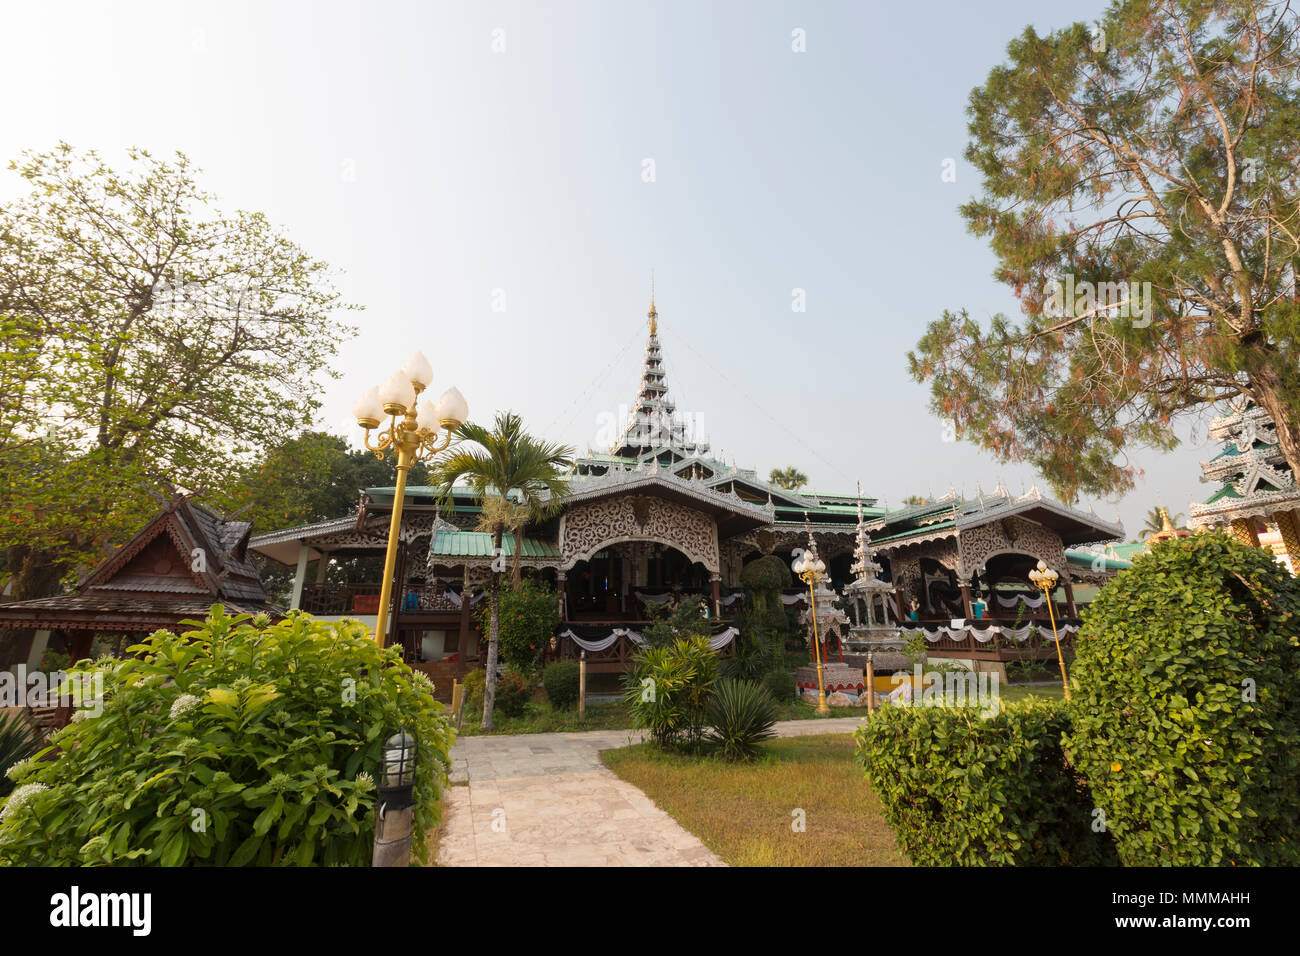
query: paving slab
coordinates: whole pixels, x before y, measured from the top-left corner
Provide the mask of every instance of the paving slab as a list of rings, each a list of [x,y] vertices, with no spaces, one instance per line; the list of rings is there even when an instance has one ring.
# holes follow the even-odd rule
[[[460,739],[452,749],[452,783],[446,795],[437,862],[444,866],[723,866],[721,859],[634,786],[616,776],[601,763],[599,751],[641,742],[643,731],[603,731],[470,737]],[[861,723],[862,716],[779,722],[776,727],[778,737],[851,732]]]

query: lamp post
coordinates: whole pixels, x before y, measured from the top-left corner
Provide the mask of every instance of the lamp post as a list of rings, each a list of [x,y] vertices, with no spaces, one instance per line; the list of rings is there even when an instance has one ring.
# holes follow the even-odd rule
[[[381,461],[390,447],[397,450],[397,478],[387,546],[375,637],[382,647],[387,626],[407,476],[413,463],[447,448],[453,431],[469,417],[467,403],[457,388],[450,388],[434,403],[418,400],[433,378],[432,366],[422,353],[417,352],[380,386],[369,389],[354,404],[354,414],[359,426],[365,429],[364,445]],[[371,443],[371,431],[379,427],[385,416],[389,417],[389,426],[377,434],[375,442]]]
[[[386,740],[384,747],[384,763],[377,787],[376,812],[376,824],[372,860],[372,866],[409,866],[413,807],[413,793],[418,747],[416,739],[403,729]]]
[[[1070,700],[1071,696],[1060,641],[1055,622],[1053,605],[1051,595],[1056,588],[1059,576],[1056,572],[1047,567],[1044,561],[1039,560],[1036,569],[1029,571],[1029,578],[1036,586],[1042,590],[1048,607],[1050,620],[1063,683],[1064,695],[1065,700]]]
[[[792,562],[792,570],[809,586],[810,596],[810,612],[813,624],[814,648],[818,682],[818,701],[816,712],[820,715],[829,715],[830,711],[825,695],[822,662],[820,652],[820,643],[817,622],[817,613],[814,589],[814,584],[825,577],[826,565],[812,552],[805,552]]]

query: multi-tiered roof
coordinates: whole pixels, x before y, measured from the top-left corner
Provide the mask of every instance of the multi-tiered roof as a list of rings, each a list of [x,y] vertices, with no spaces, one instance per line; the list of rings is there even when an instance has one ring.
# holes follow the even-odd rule
[[[1204,503],[1191,503],[1189,524],[1193,527],[1229,525],[1236,519],[1271,519],[1280,511],[1289,511],[1300,506],[1300,489],[1280,447],[1274,424],[1264,409],[1252,403],[1238,401],[1233,405],[1229,414],[1212,420],[1209,427],[1209,436],[1221,443],[1222,449],[1214,458],[1201,464],[1203,479],[1217,486],[1216,490]]]
[[[670,463],[703,455],[709,451],[708,444],[694,440],[683,421],[677,416],[675,404],[668,396],[661,350],[657,333],[657,312],[652,298],[648,316],[650,330],[637,400],[623,434],[609,452],[616,457]]]

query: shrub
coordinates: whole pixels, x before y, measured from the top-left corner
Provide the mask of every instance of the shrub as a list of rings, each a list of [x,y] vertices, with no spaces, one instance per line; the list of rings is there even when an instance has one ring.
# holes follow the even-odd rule
[[[1094,865],[1116,862],[1109,835],[1093,832],[1093,800],[1066,761],[1060,738],[1069,725],[1065,703],[1033,699],[1002,707],[998,715],[981,719],[978,709],[969,707],[889,706],[878,711],[856,732],[857,756],[878,795],[900,846],[917,865],[948,866],[993,865]]]
[[[402,727],[417,739],[412,846],[418,859],[426,859],[426,836],[438,822],[452,733],[428,680],[402,663],[400,648],[381,649],[358,621],[326,623],[297,612],[272,627],[244,616],[227,616],[218,604],[205,621],[179,636],[160,630],[130,649],[135,658],[80,663],[74,671],[103,673],[105,697],[102,715],[77,720],[51,737],[59,758],[25,765],[0,820],[0,865],[200,865],[369,864],[372,852],[376,790],[385,739]]]
[[[462,707],[462,713],[468,714],[481,713],[483,706],[486,687],[486,670],[482,668],[477,668],[467,672],[464,678],[464,703]]]
[[[532,696],[535,685],[524,675],[514,671],[505,671],[499,675],[497,682],[494,709],[508,717],[519,717],[523,715],[527,704]]]
[[[775,737],[776,710],[772,699],[763,686],[754,682],[723,679],[714,685],[707,707],[707,715],[711,730],[709,739],[716,744],[721,754],[729,761],[748,760],[757,755],[760,741]]]
[[[711,636],[713,624],[700,615],[698,608],[684,600],[676,609],[670,612],[662,608],[652,610],[652,623],[642,631],[642,636],[649,647],[664,647],[678,640],[689,640],[701,637],[707,638]]]
[[[7,713],[0,712],[0,798],[7,796],[14,789],[14,784],[7,774],[10,768],[33,757],[42,747],[42,734],[32,723],[26,714],[20,711],[12,711]]]
[[[1300,584],[1265,551],[1243,545],[1217,532],[1159,543],[1102,589],[1087,611],[1070,676],[1076,714],[1066,749],[1088,780],[1126,865],[1296,865],[1300,860],[1300,652],[1296,638],[1300,617]]]
[[[709,692],[718,675],[719,661],[706,636],[688,639],[680,638],[665,646],[643,648],[634,655],[631,667],[624,678],[625,700],[629,705],[635,725],[649,730],[652,738],[662,747],[678,746],[693,749],[700,743],[705,722],[705,707]]]
[[[790,629],[790,622],[781,599],[781,589],[790,586],[793,580],[792,572],[783,560],[769,554],[745,565],[741,572],[740,579],[745,595],[742,636],[767,649],[767,667],[783,665]],[[742,676],[755,677],[763,671],[757,670]]]
[[[721,662],[722,672],[725,677],[735,680],[759,680],[775,663],[772,643],[764,637],[760,629],[750,626],[750,613],[746,611],[739,628],[739,633],[734,640],[732,654]]]
[[[502,587],[499,597],[499,651],[501,659],[506,665],[521,673],[534,673],[542,654],[552,638],[559,623],[559,613],[557,597],[553,590],[525,578],[518,588]],[[477,610],[478,625],[483,634],[488,634],[490,629],[490,601],[484,601]]]
[[[786,702],[794,700],[797,695],[797,686],[794,676],[790,671],[783,669],[777,669],[771,671],[764,676],[763,683],[768,692],[775,701]]]
[[[552,707],[563,709],[570,707],[578,700],[580,671],[578,661],[555,661],[546,667],[543,673],[542,683]]]
[[[746,591],[767,592],[779,591],[792,585],[793,579],[792,571],[783,560],[772,554],[768,554],[745,564],[741,571],[740,580],[741,585]]]

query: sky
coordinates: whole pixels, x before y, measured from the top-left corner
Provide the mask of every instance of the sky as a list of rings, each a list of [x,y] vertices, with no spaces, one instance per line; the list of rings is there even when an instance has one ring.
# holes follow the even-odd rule
[[[339,317],[360,327],[321,384],[322,427],[359,440],[351,403],[420,348],[436,369],[432,394],[456,384],[481,422],[502,408],[520,411],[530,432],[586,450],[607,451],[611,425],[635,399],[644,351],[652,270],[669,394],[719,458],[761,471],[795,464],[818,492],[862,493],[896,507],[906,495],[1046,486],[1028,466],[1002,464],[970,443],[944,441],[943,424],[928,411],[928,387],[908,377],[906,353],[944,309],[1019,315],[1012,293],[993,279],[994,256],[966,227],[957,207],[980,190],[978,175],[964,160],[967,98],[1027,24],[1044,31],[1101,15],[1101,0],[897,3],[729,2],[117,2],[21,4],[0,0],[7,73],[17,90],[0,110],[0,160],[67,141],[124,168],[128,146],[188,153],[221,208],[260,210],[311,254],[330,263],[343,298],[365,309]],[[1181,513],[1209,494],[1197,464],[1213,455],[1202,422],[1179,430],[1186,442],[1172,453],[1136,450],[1137,488],[1119,500],[1083,500],[1134,535],[1155,503]],[[16,173],[0,170],[0,202],[23,192]]]

